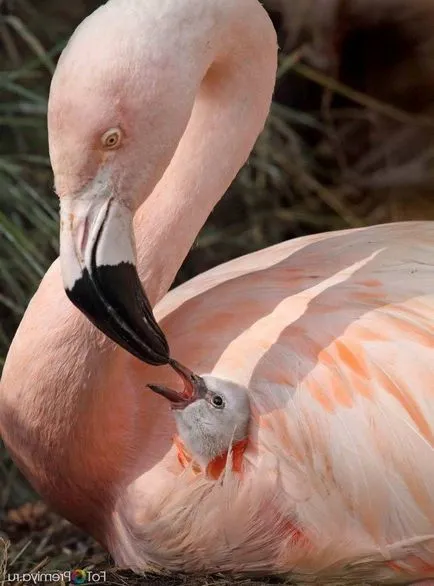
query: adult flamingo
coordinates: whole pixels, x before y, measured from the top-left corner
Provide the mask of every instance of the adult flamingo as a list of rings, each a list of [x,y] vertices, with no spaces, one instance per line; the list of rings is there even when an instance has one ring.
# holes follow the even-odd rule
[[[50,152],[61,203],[61,255],[63,279],[69,295],[101,329],[138,357],[160,364],[168,350],[135,278],[130,223],[134,210],[138,270],[174,355],[195,371],[222,377],[248,388],[252,410],[248,443],[239,472],[228,466],[218,482],[179,457],[172,415],[165,400],[145,387],[149,382],[178,387],[180,380],[169,367],[148,366],[103,336],[69,301],[62,288],[60,262],[54,262],[29,306],[10,349],[1,382],[0,419],[2,435],[16,462],[40,493],[62,514],[94,535],[109,549],[117,562],[140,571],[149,564],[189,571],[286,572],[335,584],[427,578],[434,574],[434,485],[433,430],[434,299],[433,293],[434,224],[406,223],[319,235],[287,242],[221,266],[164,295],[200,227],[245,160],[267,116],[276,68],[276,39],[271,24],[257,0],[110,0],[80,26],[62,57],[52,84],[49,111]]]

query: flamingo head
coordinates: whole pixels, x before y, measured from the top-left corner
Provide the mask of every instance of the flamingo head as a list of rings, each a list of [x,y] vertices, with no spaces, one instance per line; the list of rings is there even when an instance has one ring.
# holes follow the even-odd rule
[[[85,20],[74,34],[59,61],[51,86],[48,113],[48,123],[50,156],[61,207],[60,257],[64,287],[69,298],[96,326],[117,343],[140,359],[155,365],[166,364],[169,359],[169,349],[165,336],[155,321],[151,307],[137,275],[132,220],[135,211],[151,192],[169,164],[188,122],[194,101],[194,82],[185,84],[180,92],[178,80],[185,74],[164,48],[164,31],[152,25],[152,18],[143,19],[143,6],[119,0],[107,3]]]
[[[250,402],[248,392],[245,388],[232,382],[209,375],[204,375],[195,382],[194,391],[186,393],[185,397],[180,396],[177,392],[165,387],[154,385],[149,385],[152,390],[162,395],[171,401],[172,407],[180,438],[183,444],[194,460],[204,469],[210,470],[222,457],[226,455],[232,446],[237,446],[247,438],[250,419]]]

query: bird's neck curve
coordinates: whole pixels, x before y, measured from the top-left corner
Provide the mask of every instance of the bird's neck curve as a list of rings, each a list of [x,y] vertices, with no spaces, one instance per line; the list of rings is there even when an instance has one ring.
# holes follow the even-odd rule
[[[0,426],[4,440],[27,476],[41,493],[63,514],[104,540],[104,523],[118,494],[138,471],[148,470],[160,462],[167,450],[165,439],[170,437],[174,419],[169,411],[161,408],[160,398],[144,390],[146,383],[152,379],[147,367],[110,342],[70,304],[63,290],[59,265],[57,261],[48,272],[26,312],[8,355],[0,387]],[[166,172],[154,191],[136,214],[137,265],[152,303],[157,302],[166,292],[197,234],[217,201],[221,197],[248,156],[267,116],[275,80],[277,46],[274,28],[257,0],[219,0],[215,5],[226,6],[233,16],[224,28],[226,32],[220,40],[221,60],[215,61],[201,85],[188,126]]]
[[[267,14],[257,0],[239,0],[235,2],[223,1],[222,6],[227,5],[227,20],[221,27],[221,33],[214,49],[215,54],[199,89],[188,125],[171,162],[162,178],[152,193],[138,210],[135,219],[136,242],[139,272],[152,305],[159,301],[167,291],[201,228],[215,205],[225,192],[248,157],[268,115],[275,81],[277,62],[277,43],[275,31]],[[204,51],[208,40],[197,36],[195,53]]]

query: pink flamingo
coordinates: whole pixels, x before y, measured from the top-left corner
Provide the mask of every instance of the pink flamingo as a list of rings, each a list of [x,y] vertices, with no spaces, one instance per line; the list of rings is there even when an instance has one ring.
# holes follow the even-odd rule
[[[155,565],[171,570],[281,573],[322,583],[406,582],[434,576],[434,327],[433,264],[434,224],[426,222],[389,225],[318,235],[281,244],[220,266],[165,294],[203,222],[248,155],[268,113],[276,70],[276,39],[271,23],[257,0],[109,0],[79,27],[61,58],[51,89],[49,112],[50,153],[61,203],[61,260],[64,285],[71,298],[117,345],[100,332],[72,305],[63,291],[60,262],[53,263],[29,306],[10,349],[1,382],[0,421],[2,436],[19,467],[53,508],[103,542],[118,563],[139,571]],[[154,366],[167,362],[167,343],[140,288],[135,265],[175,357],[195,371],[224,381],[224,389],[240,387],[248,394],[250,412],[247,443],[216,460],[200,462],[176,436],[175,419],[165,400],[145,387],[151,383],[173,400],[190,401],[195,389],[187,385],[191,373],[177,363],[186,390],[180,390],[180,379],[169,366]],[[132,218],[135,210],[135,246],[132,240]]]

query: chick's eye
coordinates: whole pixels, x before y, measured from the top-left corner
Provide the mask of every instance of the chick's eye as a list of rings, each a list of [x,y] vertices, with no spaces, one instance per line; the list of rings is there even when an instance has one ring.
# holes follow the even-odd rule
[[[225,403],[223,397],[219,395],[213,395],[211,401],[212,405],[217,408],[221,409],[224,407]]]
[[[121,143],[122,134],[119,128],[110,129],[102,135],[101,140],[102,147],[106,150],[113,150],[119,147]]]

